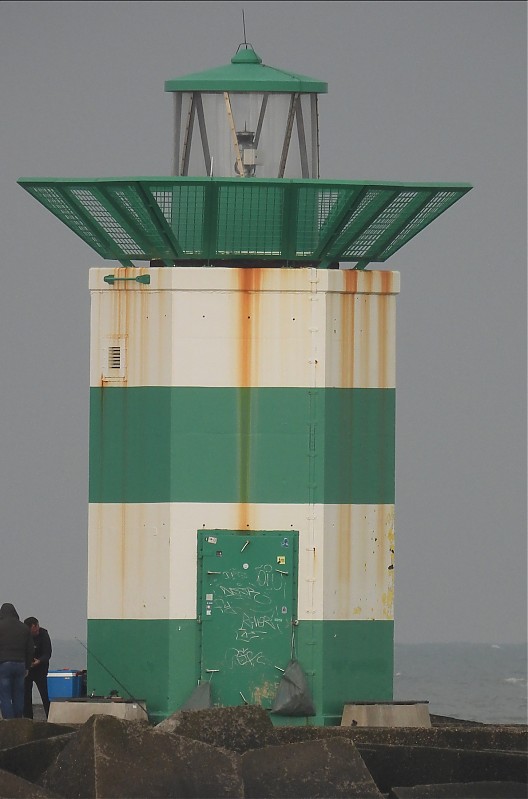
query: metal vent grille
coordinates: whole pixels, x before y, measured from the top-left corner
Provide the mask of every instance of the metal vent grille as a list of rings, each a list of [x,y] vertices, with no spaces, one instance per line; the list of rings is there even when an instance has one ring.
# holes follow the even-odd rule
[[[122,383],[126,382],[126,336],[108,334],[102,344],[100,355],[100,360],[101,376],[103,383]]]
[[[108,370],[117,370],[121,369],[121,346],[108,346]]]

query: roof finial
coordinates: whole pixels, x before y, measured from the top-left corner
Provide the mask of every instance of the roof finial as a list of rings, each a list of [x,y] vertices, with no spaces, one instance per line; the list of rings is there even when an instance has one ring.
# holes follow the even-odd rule
[[[246,29],[245,22],[245,13],[243,8],[242,10],[243,32],[244,34],[244,44],[246,47],[247,49]]]
[[[237,50],[237,55],[242,47],[244,51],[249,51],[253,52],[253,45],[247,41],[246,31],[245,16],[245,12],[242,8],[242,19],[243,27],[244,41],[238,45]],[[259,63],[262,61],[259,59]]]

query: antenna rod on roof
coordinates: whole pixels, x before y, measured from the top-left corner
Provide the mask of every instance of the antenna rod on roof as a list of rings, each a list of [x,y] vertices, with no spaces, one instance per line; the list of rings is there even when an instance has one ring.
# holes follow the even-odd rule
[[[245,22],[245,13],[243,8],[242,10],[243,27],[244,39],[244,43],[247,49],[246,29]]]

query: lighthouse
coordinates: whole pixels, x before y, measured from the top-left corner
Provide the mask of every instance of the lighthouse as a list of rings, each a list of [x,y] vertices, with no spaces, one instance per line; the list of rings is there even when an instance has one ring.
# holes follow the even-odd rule
[[[468,184],[388,183],[321,178],[319,168],[319,96],[328,90],[324,81],[265,65],[251,45],[242,44],[227,65],[166,81],[165,90],[174,98],[173,174],[161,177],[21,179],[20,184],[111,264],[91,268],[89,279],[91,302],[88,575],[88,692],[103,697],[125,685],[132,696],[145,699],[151,719],[160,721],[184,705],[198,686],[207,684],[213,705],[258,704],[268,710],[275,723],[339,724],[344,702],[393,699],[395,443],[395,329],[399,274],[379,266],[469,190]],[[285,715],[273,710],[283,675],[292,661],[303,671],[313,707],[309,715]]]

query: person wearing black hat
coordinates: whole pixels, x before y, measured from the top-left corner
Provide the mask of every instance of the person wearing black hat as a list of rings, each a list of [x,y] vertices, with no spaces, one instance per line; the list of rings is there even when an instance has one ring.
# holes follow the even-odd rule
[[[4,603],[0,608],[0,709],[3,719],[19,718],[23,717],[24,701],[24,679],[32,662],[34,646],[32,637],[29,629],[20,619],[15,607],[10,603]]]
[[[51,640],[47,630],[41,627],[37,618],[32,616],[25,619],[24,623],[30,631],[34,646],[33,659],[25,680],[24,711],[24,717],[33,719],[32,689],[34,684],[36,685],[42,700],[43,707],[47,718],[49,713],[50,700],[48,694],[47,678],[52,649]]]

